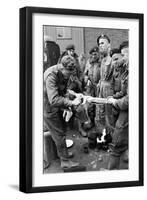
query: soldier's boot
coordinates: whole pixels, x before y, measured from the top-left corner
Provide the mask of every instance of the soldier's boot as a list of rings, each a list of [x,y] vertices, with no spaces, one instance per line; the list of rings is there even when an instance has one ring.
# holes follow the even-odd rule
[[[108,165],[108,169],[110,170],[119,169],[120,157],[118,156],[114,156],[110,155]]]
[[[71,152],[68,152],[68,156],[66,157],[71,158],[75,157],[73,156],[75,155]]]
[[[72,168],[80,166],[79,165],[79,163],[71,161],[72,160],[61,160],[61,168]]]
[[[79,122],[78,127],[79,125],[78,130],[79,128],[79,132],[83,137],[87,137],[87,133],[83,128],[83,124]]]
[[[80,133],[83,137],[87,137],[87,132],[85,131],[81,128],[79,131]]]
[[[94,128],[94,123],[92,121],[88,121],[83,123],[85,124],[83,126],[85,130],[90,130],[93,126]]]

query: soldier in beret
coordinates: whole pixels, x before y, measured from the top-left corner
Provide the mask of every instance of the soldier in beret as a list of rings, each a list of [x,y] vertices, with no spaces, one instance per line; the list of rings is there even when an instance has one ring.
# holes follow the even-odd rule
[[[126,63],[125,63],[123,54],[121,54],[121,44],[119,49],[112,49],[111,53],[112,59],[113,72],[114,86],[114,92],[113,97],[115,98],[119,98],[125,94],[126,93],[126,89],[122,89],[121,87],[123,79],[127,76],[128,76],[128,68]]]
[[[91,96],[96,97],[96,91],[98,82],[99,84],[100,76],[100,69],[99,54],[99,50],[97,46],[94,46],[89,52],[90,56],[88,60],[87,61],[84,73],[84,77],[86,86],[86,94]],[[95,105],[90,104],[88,108],[88,113],[91,120],[91,124],[90,127],[94,126],[95,122]]]
[[[100,68],[99,55],[99,51],[97,46],[95,47],[94,47],[89,51],[90,57],[87,62],[86,65],[85,72],[84,70],[85,81],[87,84],[87,94],[92,96],[95,97],[96,95],[96,86],[99,82],[100,78]]]
[[[60,63],[63,56],[68,55],[74,57],[74,58],[76,61],[76,71],[77,71],[76,75],[82,84],[83,78],[83,74],[81,70],[79,62],[77,53],[75,51],[75,45],[74,44],[70,44],[68,45],[67,45],[66,49],[61,55],[59,59],[59,63]]]
[[[74,58],[69,55],[65,56],[61,59],[61,63],[53,66],[47,69],[44,73],[44,123],[46,127],[50,132],[52,138],[55,143],[57,148],[57,152],[61,162],[61,166],[62,168],[66,167],[67,168],[74,167],[78,166],[78,163],[74,162],[71,161],[72,154],[67,151],[67,149],[65,141],[65,136],[66,124],[64,118],[63,120],[63,115],[64,109],[74,106],[78,106],[81,102],[82,101],[78,98],[73,99],[75,100],[70,100],[66,96],[68,81],[70,77],[70,76],[74,74],[76,70],[76,62]]]
[[[129,103],[128,86],[128,74],[129,54],[129,45],[127,40],[120,45],[120,50],[122,58],[121,57],[120,68],[120,90],[116,92],[113,96],[114,97],[109,99],[109,102],[113,103],[112,104],[114,109],[117,111],[118,115],[115,125],[115,127],[112,139],[112,143],[110,146],[110,158],[108,166],[108,169],[112,170],[113,169],[121,169],[128,168],[128,108]]]

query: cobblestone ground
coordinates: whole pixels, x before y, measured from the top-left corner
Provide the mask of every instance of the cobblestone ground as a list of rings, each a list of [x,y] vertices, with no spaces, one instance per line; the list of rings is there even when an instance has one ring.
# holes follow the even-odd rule
[[[84,146],[87,144],[88,140],[87,138],[81,136],[78,132],[79,131],[68,131],[67,134],[67,139],[72,139],[74,143],[73,142],[73,146],[69,148],[69,152],[70,151],[74,153],[74,158],[73,156],[72,161],[79,162],[80,164],[81,165],[86,167],[86,171],[95,171],[106,170],[107,168],[109,157],[109,151],[104,151],[96,149],[93,150],[89,148],[87,153],[84,152]],[[63,172],[63,171],[60,166],[60,160],[58,159],[52,161],[49,167],[44,170],[44,173],[59,173]]]

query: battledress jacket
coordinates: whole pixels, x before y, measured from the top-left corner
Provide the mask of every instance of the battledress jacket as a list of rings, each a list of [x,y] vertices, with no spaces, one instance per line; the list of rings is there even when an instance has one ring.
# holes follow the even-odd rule
[[[111,64],[111,60],[112,61],[110,56],[106,56],[108,57],[104,57],[101,62],[101,72],[100,77],[101,75],[100,84],[100,90],[99,97],[104,98],[109,97],[107,96],[112,96],[114,92],[113,80],[112,76],[113,78],[112,74],[113,76],[113,68]]]
[[[62,72],[60,70],[62,66],[61,64],[57,64],[59,65],[55,65],[47,69],[44,73],[44,99],[43,97],[44,105],[44,116],[48,117],[49,118],[56,114],[61,112],[63,109],[68,107],[71,106],[71,101],[67,98],[65,96],[67,89],[67,84],[68,80],[66,80],[63,76]]]
[[[84,75],[89,77],[89,78],[92,82],[94,84],[98,84],[98,83],[100,79],[100,63],[99,62],[91,63],[90,64],[89,59],[86,64],[86,69],[85,67]]]
[[[115,108],[119,110],[119,115],[115,125],[115,129],[113,137],[113,144],[114,144],[116,149],[120,151],[123,151],[127,149],[128,147],[128,115],[129,107],[128,105],[129,99],[128,95],[125,95],[125,96],[121,98],[116,100],[116,102],[114,106],[115,106]]]
[[[100,77],[100,63],[98,61],[93,63],[90,63],[90,59],[87,60],[89,61],[87,61],[84,73],[85,77],[87,77],[90,82],[90,83],[89,87],[87,84],[85,88],[87,89],[87,94],[92,96],[96,96],[97,88],[97,84],[99,83]]]

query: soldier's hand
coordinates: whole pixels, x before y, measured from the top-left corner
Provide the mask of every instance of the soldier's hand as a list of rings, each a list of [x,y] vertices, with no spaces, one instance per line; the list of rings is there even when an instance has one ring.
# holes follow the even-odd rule
[[[109,97],[107,101],[109,105],[110,104],[115,105],[115,104],[117,100],[112,97]]]
[[[81,93],[77,93],[76,96],[77,98],[82,99],[84,98],[84,95]]]
[[[81,98],[75,98],[72,102],[73,107],[74,106],[77,106],[81,104]]]
[[[86,99],[86,100],[88,103],[92,103],[94,99],[94,97],[88,96]]]

